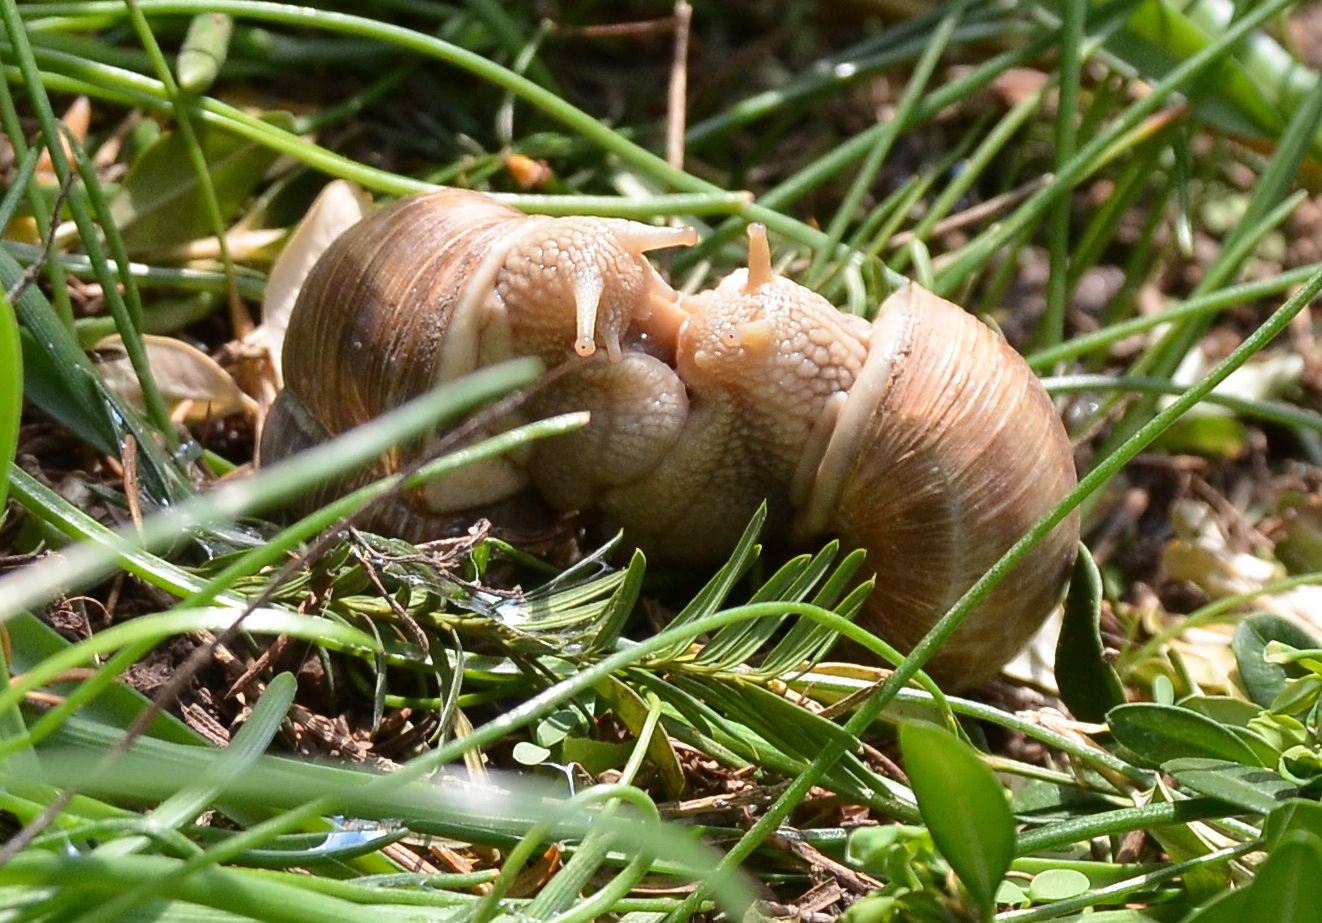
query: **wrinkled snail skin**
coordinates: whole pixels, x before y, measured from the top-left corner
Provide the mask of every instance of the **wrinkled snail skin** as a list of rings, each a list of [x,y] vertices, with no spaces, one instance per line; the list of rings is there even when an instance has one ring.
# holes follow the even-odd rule
[[[536,355],[564,372],[531,397],[524,419],[587,409],[592,421],[578,432],[532,444],[521,457],[441,480],[388,511],[373,526],[419,542],[433,537],[461,511],[476,508],[499,522],[490,506],[522,495],[529,483],[553,510],[589,512],[659,563],[723,563],[759,504],[768,506],[767,542],[811,549],[836,536],[846,548],[864,547],[877,585],[858,621],[901,650],[908,650],[963,593],[1076,484],[1071,445],[1051,401],[1026,363],[1000,336],[960,308],[913,284],[885,299],[873,322],[842,313],[820,296],[773,272],[764,229],[750,228],[750,265],[697,296],[680,298],[643,257],[644,250],[693,243],[694,232],[609,219],[528,217],[477,193],[447,190],[401,200],[350,229],[326,252],[306,281],[290,321],[284,357],[287,382],[262,433],[261,458],[267,463],[368,419],[439,383],[512,355]],[[1080,525],[1072,516],[1049,534],[973,612],[928,667],[951,689],[966,688],[994,675],[1056,607],[1072,564]],[[398,469],[418,447],[397,449],[346,489]]]
[[[675,372],[690,397],[687,416],[672,448],[647,478],[603,493],[596,504],[611,523],[624,527],[626,538],[659,561],[715,564],[726,559],[749,519],[764,501],[768,504],[767,536],[780,534],[789,523],[796,484],[814,475],[811,454],[824,448],[840,407],[867,355],[868,323],[840,312],[824,298],[771,272],[764,231],[752,247],[753,265],[726,278],[717,288],[688,300],[689,317],[680,332]]]

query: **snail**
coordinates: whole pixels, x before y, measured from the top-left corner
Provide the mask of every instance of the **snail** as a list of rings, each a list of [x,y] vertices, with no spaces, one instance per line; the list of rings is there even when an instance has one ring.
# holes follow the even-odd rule
[[[837,536],[846,548],[864,547],[878,582],[859,620],[902,650],[910,649],[948,608],[1076,484],[1072,448],[1053,405],[1028,365],[1000,336],[963,309],[912,283],[884,300],[873,322],[840,312],[823,297],[773,272],[764,228],[750,228],[750,266],[688,301],[689,316],[681,328],[673,374],[687,396],[683,422],[648,423],[670,447],[644,478],[597,492],[590,502],[656,561],[723,562],[748,519],[764,500],[768,503],[768,535],[784,534],[791,546],[810,547]],[[929,669],[950,686],[972,685],[990,677],[1024,645],[1057,603],[1074,559],[1079,523],[1073,516],[1050,533],[961,625]],[[608,424],[599,437],[585,434],[543,444],[541,453],[566,453],[554,483],[535,467],[533,477],[554,506],[574,506],[556,484],[568,479],[578,491],[595,476],[600,460],[573,442],[603,441],[620,426],[615,390],[581,388],[560,407],[585,407]],[[675,382],[657,390],[671,408]]]
[[[1043,386],[1022,358],[1002,337],[960,307],[912,283],[884,300],[867,332],[867,355],[844,399],[825,417],[834,421],[821,452],[807,454],[796,473],[792,530],[799,540],[827,535],[839,537],[845,547],[865,547],[879,581],[859,621],[885,626],[884,637],[902,651],[911,648],[946,610],[1077,484],[1071,442]],[[1079,537],[1079,519],[1073,515],[1060,524],[999,584],[942,648],[929,670],[952,686],[971,686],[995,674],[1028,640],[1058,602],[1071,570]],[[756,299],[762,291],[745,282],[742,296]],[[802,301],[817,297],[797,286]]]
[[[616,219],[531,217],[478,192],[449,188],[400,199],[348,228],[318,258],[299,290],[284,338],[284,384],[264,422],[258,463],[269,465],[475,369],[513,356],[534,355],[553,366],[572,356],[589,357],[602,346],[611,359],[620,359],[629,336],[662,352],[672,346],[681,319],[679,296],[641,255],[648,250],[695,243],[696,232]],[[393,514],[393,532],[427,531],[446,521],[445,513],[504,501],[521,491],[527,479],[517,465],[497,460],[431,483]],[[399,469],[427,446],[400,449],[337,490],[347,490]]]
[[[878,584],[858,620],[902,650],[911,647],[954,601],[1076,484],[1070,442],[1049,398],[1025,362],[998,334],[957,306],[911,283],[884,300],[872,322],[841,312],[818,294],[774,273],[764,229],[750,228],[749,264],[706,292],[681,298],[646,264],[642,250],[693,242],[692,232],[596,219],[576,219],[580,235],[557,249],[550,277],[557,290],[533,308],[545,323],[509,320],[515,310],[491,307],[492,292],[505,304],[496,263],[521,250],[494,244],[504,224],[512,235],[546,235],[559,219],[531,219],[470,193],[444,192],[408,198],[359,224],[327,251],[298,297],[283,358],[289,379],[262,436],[262,458],[279,457],[482,363],[523,351],[569,367],[531,400],[530,415],[588,409],[592,421],[579,432],[538,443],[510,470],[482,472],[483,485],[450,485],[420,501],[419,528],[432,528],[431,516],[508,497],[528,481],[553,509],[591,512],[657,562],[721,563],[760,503],[768,504],[767,537],[777,544],[811,546],[837,536],[845,547],[864,547]],[[1055,529],[971,614],[928,667],[939,680],[960,689],[992,676],[1036,630],[1058,601],[1073,561],[1079,522],[1072,516]],[[602,249],[593,232],[629,255],[595,265],[629,265],[628,283],[567,281],[570,248]],[[352,342],[365,351],[356,361],[345,353]],[[595,319],[578,306],[601,303]],[[448,215],[455,207],[483,217]],[[386,296],[392,284],[407,296]],[[390,369],[390,384],[374,380]],[[331,407],[309,406],[315,396]]]

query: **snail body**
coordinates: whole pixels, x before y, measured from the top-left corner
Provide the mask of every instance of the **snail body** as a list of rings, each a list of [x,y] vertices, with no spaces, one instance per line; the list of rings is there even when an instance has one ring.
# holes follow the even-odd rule
[[[772,272],[764,231],[752,235],[749,264],[703,294],[681,299],[646,262],[642,250],[692,241],[691,233],[598,219],[531,219],[474,193],[447,192],[408,198],[355,227],[330,249],[308,279],[292,317],[283,358],[289,381],[263,434],[262,458],[280,457],[484,363],[527,353],[568,368],[530,401],[529,416],[588,409],[592,421],[577,433],[537,443],[525,458],[415,499],[415,517],[395,530],[420,541],[439,515],[505,498],[529,482],[553,509],[592,513],[658,562],[719,563],[728,556],[754,509],[768,504],[767,539],[781,545],[819,544],[829,536],[866,550],[878,583],[859,622],[905,650],[1076,483],[1071,448],[1051,402],[1026,363],[999,336],[962,309],[914,285],[887,298],[872,322],[841,313],[824,298]],[[1060,524],[970,616],[929,667],[955,688],[985,680],[1016,652],[1056,605],[1072,564],[1079,523],[1073,517]],[[307,408],[309,397],[341,387],[329,410]],[[603,278],[583,283],[573,273],[584,262]],[[547,290],[532,281],[552,266]]]

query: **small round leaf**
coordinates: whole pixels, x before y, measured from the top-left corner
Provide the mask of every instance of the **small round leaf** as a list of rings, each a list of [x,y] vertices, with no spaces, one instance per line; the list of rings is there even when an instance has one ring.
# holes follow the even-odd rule
[[[1075,869],[1061,869],[1049,869],[1035,876],[1028,890],[1029,896],[1035,901],[1056,901],[1075,897],[1087,891],[1092,886],[1087,876]]]

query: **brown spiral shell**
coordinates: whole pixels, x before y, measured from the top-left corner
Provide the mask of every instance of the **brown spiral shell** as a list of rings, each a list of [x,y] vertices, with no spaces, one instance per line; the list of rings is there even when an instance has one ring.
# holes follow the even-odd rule
[[[268,464],[382,414],[433,387],[483,366],[515,356],[535,355],[551,366],[604,349],[612,362],[619,362],[627,338],[646,328],[656,350],[670,348],[682,319],[675,294],[643,256],[643,251],[693,242],[692,229],[659,228],[621,219],[529,216],[479,192],[449,188],[402,198],[349,228],[321,255],[303,283],[290,316],[283,349],[284,386],[265,424],[259,455]],[[429,485],[412,499],[422,520],[416,529],[395,529],[416,536],[436,527],[427,513],[446,513],[500,501],[521,490],[527,480],[517,464],[500,459]],[[397,449],[339,491],[398,470],[419,448]]]
[[[847,547],[865,547],[878,582],[860,620],[902,651],[911,648],[945,611],[1076,484],[1071,444],[1054,407],[1031,369],[1003,338],[961,308],[915,285],[890,297],[879,310],[867,362],[848,399],[819,472],[813,522],[800,521],[800,530],[838,535]],[[1022,647],[1057,603],[1072,566],[1079,535],[1077,514],[1058,525],[975,609],[933,660],[931,671],[952,686],[969,686],[988,678]]]

